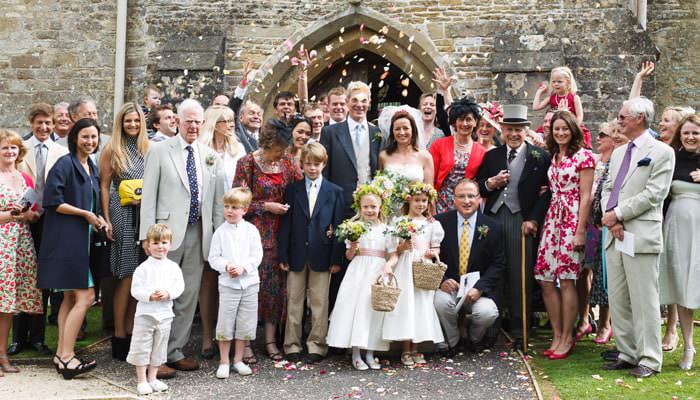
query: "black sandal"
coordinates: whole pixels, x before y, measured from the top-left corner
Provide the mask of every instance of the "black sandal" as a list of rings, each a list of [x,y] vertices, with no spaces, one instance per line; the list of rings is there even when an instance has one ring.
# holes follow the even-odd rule
[[[252,365],[257,363],[257,359],[253,350],[250,344],[247,344],[245,347],[251,351],[252,356],[247,356],[242,357],[242,361],[248,365]]]
[[[59,358],[58,354],[55,354],[52,360],[52,362],[56,370],[56,372],[60,374],[59,366],[60,360],[60,356]]]
[[[266,351],[269,358],[274,361],[279,362],[277,361],[282,361],[284,357],[283,357],[282,353],[278,351],[273,353],[269,352],[267,347],[271,344],[276,346],[276,342],[270,342],[265,344],[265,351]]]
[[[59,362],[63,365],[63,368],[59,368],[59,371],[65,380],[70,380],[77,376],[88,372],[92,370],[96,367],[96,361],[92,361],[88,363],[86,363],[78,357],[74,356],[66,362],[59,358]],[[68,368],[68,364],[75,358],[80,363],[74,368]]]

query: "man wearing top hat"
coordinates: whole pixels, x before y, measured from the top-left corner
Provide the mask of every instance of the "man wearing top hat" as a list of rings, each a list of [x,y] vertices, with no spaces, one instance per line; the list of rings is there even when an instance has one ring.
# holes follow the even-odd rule
[[[531,314],[531,298],[533,283],[533,268],[537,246],[538,228],[542,223],[550,202],[551,193],[540,189],[547,186],[547,171],[550,165],[550,158],[545,150],[525,142],[526,130],[530,123],[527,118],[527,107],[522,105],[503,105],[502,138],[505,144],[486,153],[476,178],[481,196],[486,199],[484,214],[495,217],[503,224],[506,253],[506,277],[504,298],[510,315],[509,326],[505,326],[515,340],[516,348],[520,347],[523,335],[523,317],[529,318],[526,322],[528,327]],[[525,283],[522,279],[522,258],[521,243],[523,235],[525,239]],[[525,301],[527,310],[523,310],[522,288],[525,288]]]

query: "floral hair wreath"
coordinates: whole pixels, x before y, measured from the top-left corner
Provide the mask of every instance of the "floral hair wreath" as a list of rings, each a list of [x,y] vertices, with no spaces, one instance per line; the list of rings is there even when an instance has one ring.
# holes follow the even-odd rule
[[[412,183],[407,187],[407,192],[405,196],[405,200],[408,201],[412,198],[410,197],[420,194],[426,194],[430,203],[435,202],[437,198],[437,192],[432,185],[423,182],[417,181]]]
[[[369,195],[373,195],[378,197],[382,202],[381,209],[384,215],[388,215],[387,210],[388,212],[386,199],[390,193],[388,195],[386,190],[374,184],[361,184],[353,193],[353,199],[352,208],[359,212],[361,207],[360,206],[361,200],[364,196]]]

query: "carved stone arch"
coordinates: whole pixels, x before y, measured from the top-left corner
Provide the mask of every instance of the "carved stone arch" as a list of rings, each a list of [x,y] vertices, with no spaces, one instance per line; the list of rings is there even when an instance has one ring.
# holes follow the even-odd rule
[[[275,95],[281,91],[297,92],[297,67],[291,65],[289,58],[294,57],[302,44],[305,49],[317,51],[318,55],[313,67],[308,70],[308,81],[312,82],[316,77],[324,73],[326,67],[358,50],[366,50],[377,54],[404,70],[423,92],[434,91],[434,86],[431,80],[433,70],[438,66],[450,69],[447,59],[442,56],[430,38],[424,33],[364,6],[351,6],[344,10],[321,18],[318,22],[296,31],[280,48],[267,58],[258,71],[256,78],[248,92],[248,97],[262,106],[266,115],[272,115],[272,102]],[[368,42],[373,35],[386,40],[380,45],[369,42],[361,43],[361,37]],[[291,42],[292,50],[288,50]]]

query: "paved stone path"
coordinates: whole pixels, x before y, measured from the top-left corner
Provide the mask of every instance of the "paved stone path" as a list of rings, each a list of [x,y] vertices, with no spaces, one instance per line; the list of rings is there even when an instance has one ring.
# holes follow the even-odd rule
[[[243,377],[233,374],[227,380],[217,380],[214,375],[217,365],[217,360],[203,361],[201,370],[187,373],[179,372],[177,378],[167,381],[171,388],[168,393],[146,396],[150,399],[217,399],[224,398],[247,399],[376,399],[382,398],[391,399],[531,399],[535,398],[525,366],[515,353],[506,353],[502,340],[493,350],[479,354],[463,353],[449,359],[429,355],[426,366],[412,368],[402,367],[396,357],[382,358],[383,367],[382,371],[356,371],[350,366],[349,356],[332,356],[317,365],[309,366],[302,364],[293,365],[273,362],[263,357],[262,349],[255,349],[259,359],[253,376]],[[108,342],[93,347],[85,358],[94,357],[98,360],[98,367],[92,375],[64,382],[48,364],[24,366],[22,374],[0,378],[0,399],[53,399],[136,398],[134,370],[129,364],[112,360]],[[193,344],[199,342],[195,337],[185,353],[194,353]]]

